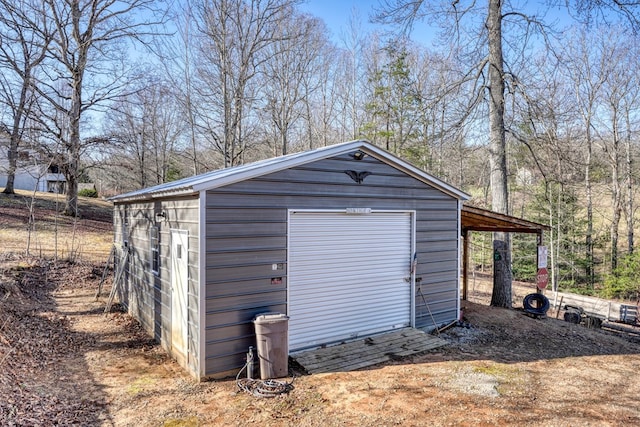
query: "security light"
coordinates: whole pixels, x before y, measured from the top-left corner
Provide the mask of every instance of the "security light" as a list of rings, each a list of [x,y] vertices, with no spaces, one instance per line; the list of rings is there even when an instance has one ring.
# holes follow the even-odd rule
[[[350,155],[356,160],[362,160],[365,156],[366,154],[363,152],[359,150],[355,152]]]

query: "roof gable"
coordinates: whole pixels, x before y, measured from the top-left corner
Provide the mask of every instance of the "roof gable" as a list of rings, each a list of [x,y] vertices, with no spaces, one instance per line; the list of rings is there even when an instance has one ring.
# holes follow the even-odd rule
[[[118,202],[142,200],[192,194],[221,187],[275,172],[299,166],[319,160],[359,151],[391,166],[413,177],[430,185],[451,196],[460,200],[468,200],[469,196],[460,190],[434,177],[405,161],[378,147],[364,140],[356,140],[321,148],[314,150],[272,158],[244,165],[217,170],[171,182],[139,190],[113,197],[109,200]]]

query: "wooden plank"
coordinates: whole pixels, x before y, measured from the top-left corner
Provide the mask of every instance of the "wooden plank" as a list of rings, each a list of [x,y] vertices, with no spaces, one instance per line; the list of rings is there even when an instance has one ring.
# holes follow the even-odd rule
[[[308,352],[316,361],[329,360],[344,357],[344,355],[355,356],[370,353],[373,346],[377,349],[398,346],[400,342],[408,341],[409,338],[393,333],[376,336],[378,337],[369,337],[362,340],[351,341],[346,343],[320,349]]]
[[[391,333],[367,338],[363,340],[352,341],[344,344],[328,347],[307,352],[308,356],[309,362],[321,363],[332,360],[344,358],[352,358],[369,354],[382,352],[395,348],[400,348],[401,345],[407,345],[420,339],[424,340],[424,337],[406,336],[396,333]],[[304,353],[300,356],[304,357]]]
[[[554,303],[554,299],[557,301],[561,301],[562,307],[558,303],[557,307],[562,308],[567,305],[581,307],[585,312],[585,314],[598,317],[607,320],[620,320],[620,310],[621,304],[616,302],[606,300],[599,298],[575,294],[558,292],[557,298],[550,298],[553,305]]]
[[[379,363],[378,360],[386,360],[386,355],[393,352],[387,347],[382,348],[377,348],[371,351],[365,352],[360,351],[356,353],[347,353],[337,354],[337,357],[329,358],[322,360],[317,360],[308,366],[303,364],[307,369],[315,370],[320,369],[323,371],[329,371],[338,370],[342,371],[347,370],[354,370],[353,365],[365,363],[365,366]],[[345,369],[350,366],[352,368]]]
[[[293,354],[292,357],[310,373],[318,373],[340,371],[350,371],[386,362],[399,357],[404,357],[437,348],[447,344],[446,340],[426,334],[422,331],[411,328],[404,328],[397,331],[356,340],[328,347]]]
[[[406,349],[401,351],[393,351],[393,349],[380,349],[377,351],[366,354],[354,355],[348,355],[335,359],[326,361],[326,363],[319,363],[305,367],[309,372],[313,373],[337,371],[349,371],[354,370],[388,361],[395,357],[402,357],[428,350],[432,348],[441,346],[442,344],[437,345],[424,346],[416,346],[410,349]]]

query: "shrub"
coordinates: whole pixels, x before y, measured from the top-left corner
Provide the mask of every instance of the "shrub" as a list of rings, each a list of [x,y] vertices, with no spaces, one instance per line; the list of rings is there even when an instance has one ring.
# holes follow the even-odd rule
[[[91,189],[85,188],[87,189],[83,189],[78,192],[78,196],[94,198],[97,198],[98,196],[97,190],[95,189]]]
[[[609,275],[605,279],[602,294],[605,298],[637,299],[640,292],[640,252],[635,252],[624,257],[619,263],[618,267]]]

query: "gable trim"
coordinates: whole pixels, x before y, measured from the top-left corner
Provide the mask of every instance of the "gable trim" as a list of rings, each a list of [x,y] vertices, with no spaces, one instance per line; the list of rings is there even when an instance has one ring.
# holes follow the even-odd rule
[[[355,140],[318,149],[265,160],[236,167],[218,170],[185,179],[116,196],[110,199],[115,202],[123,202],[139,200],[172,197],[192,194],[214,189],[261,176],[310,163],[315,161],[353,152],[360,151],[409,175],[459,200],[468,200],[470,196],[458,189],[438,179],[403,160],[365,140]]]

